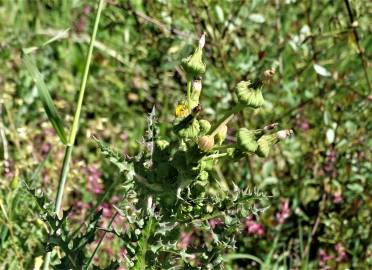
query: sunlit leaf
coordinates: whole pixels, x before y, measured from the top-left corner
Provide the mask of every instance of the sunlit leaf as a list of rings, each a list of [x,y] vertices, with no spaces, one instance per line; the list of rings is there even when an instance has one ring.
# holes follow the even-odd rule
[[[315,64],[313,65],[315,72],[316,70],[316,73],[322,76],[327,77],[331,76],[331,73],[325,68],[324,67],[317,64]]]

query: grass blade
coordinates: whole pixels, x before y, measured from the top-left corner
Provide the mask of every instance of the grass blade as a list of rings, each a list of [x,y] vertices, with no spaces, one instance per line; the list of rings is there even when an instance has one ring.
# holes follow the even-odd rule
[[[62,121],[55,106],[51,97],[44,81],[40,73],[32,59],[26,54],[23,55],[23,61],[27,69],[35,83],[38,90],[39,96],[43,104],[44,109],[48,117],[48,118],[60,139],[64,144],[67,144],[67,138]]]

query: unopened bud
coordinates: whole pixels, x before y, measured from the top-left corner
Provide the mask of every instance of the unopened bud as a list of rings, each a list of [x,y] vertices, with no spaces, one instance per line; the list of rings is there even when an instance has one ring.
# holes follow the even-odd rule
[[[241,103],[254,108],[258,108],[262,106],[264,102],[264,99],[261,90],[261,86],[255,87],[256,84],[253,84],[249,81],[242,81],[237,84],[236,89],[236,94],[240,103]]]
[[[255,130],[249,130],[245,128],[240,128],[238,132],[238,143],[243,152],[254,152],[256,151],[258,146],[257,141],[256,134]]]
[[[206,67],[202,60],[202,52],[205,42],[205,35],[203,34],[199,41],[199,45],[191,56],[188,57],[183,59],[182,60],[181,64],[186,73],[189,78],[194,78],[199,76],[205,73]]]
[[[198,141],[198,146],[201,150],[206,152],[211,150],[214,146],[214,137],[207,135],[200,137]]]
[[[293,130],[282,130],[272,134],[264,135],[257,141],[258,145],[258,147],[256,151],[256,154],[261,157],[267,157],[273,145],[277,143],[281,140],[283,140],[287,138],[293,134]]]
[[[199,135],[203,135],[208,134],[206,133],[210,130],[211,126],[210,122],[204,119],[201,119],[200,121],[199,119],[200,131]]]
[[[217,132],[215,136],[216,143],[220,145],[222,144],[226,137],[227,131],[228,130],[226,125],[221,125],[223,126],[219,127]]]

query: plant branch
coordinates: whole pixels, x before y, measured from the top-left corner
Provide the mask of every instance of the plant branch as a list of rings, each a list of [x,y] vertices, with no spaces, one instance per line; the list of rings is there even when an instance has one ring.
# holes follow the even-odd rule
[[[364,72],[365,77],[369,91],[370,94],[372,91],[371,82],[370,84],[368,73],[368,69],[367,64],[364,57],[364,51],[360,44],[360,39],[355,25],[354,24],[354,19],[351,7],[349,1],[350,0],[344,0],[348,13],[351,25],[355,39],[356,44],[358,49],[358,53],[361,61]]]

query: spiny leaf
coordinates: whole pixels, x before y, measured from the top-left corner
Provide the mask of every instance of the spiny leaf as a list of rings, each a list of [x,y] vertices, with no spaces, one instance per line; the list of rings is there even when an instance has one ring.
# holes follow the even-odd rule
[[[46,85],[40,73],[32,59],[26,54],[23,55],[23,61],[27,69],[35,83],[37,87],[39,95],[44,107],[44,109],[48,117],[48,118],[56,132],[59,137],[64,144],[67,144],[67,139],[62,120],[61,119],[51,97],[48,90]]]

